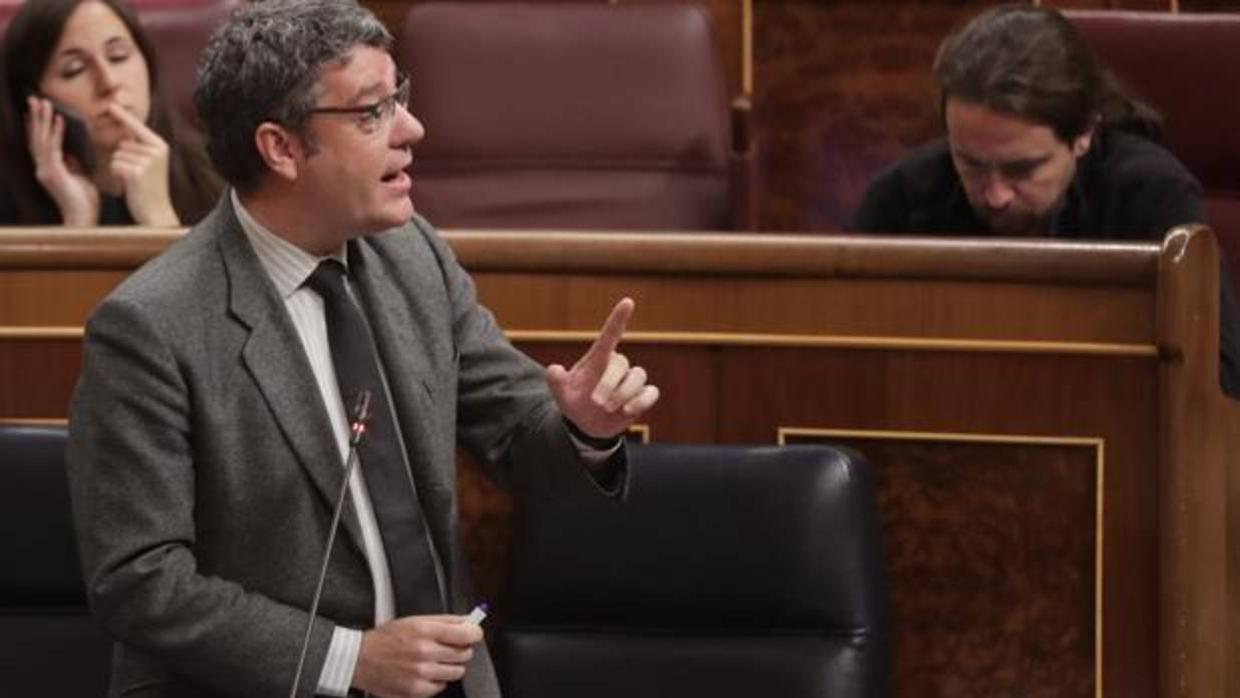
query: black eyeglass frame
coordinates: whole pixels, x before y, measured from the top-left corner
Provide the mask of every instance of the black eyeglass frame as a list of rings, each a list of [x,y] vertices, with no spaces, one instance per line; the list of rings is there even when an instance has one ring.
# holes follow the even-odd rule
[[[373,103],[351,107],[313,107],[306,112],[310,115],[319,114],[351,114],[362,115],[365,119],[378,122],[384,119],[384,114],[393,115],[398,104],[404,108],[408,108],[411,86],[409,75],[401,73],[398,77],[396,88],[393,93]]]

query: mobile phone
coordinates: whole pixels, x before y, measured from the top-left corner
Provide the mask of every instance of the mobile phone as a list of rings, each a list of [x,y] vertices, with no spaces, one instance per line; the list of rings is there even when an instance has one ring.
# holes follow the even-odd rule
[[[37,92],[35,96],[50,102],[55,112],[60,115],[64,122],[64,130],[62,144],[62,154],[73,157],[81,167],[84,173],[88,174],[93,171],[95,164],[94,148],[85,122],[76,111],[61,103]]]

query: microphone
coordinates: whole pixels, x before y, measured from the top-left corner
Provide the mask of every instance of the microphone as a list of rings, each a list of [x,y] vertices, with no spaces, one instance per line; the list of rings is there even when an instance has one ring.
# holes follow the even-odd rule
[[[351,411],[349,448],[343,481],[334,508],[318,578],[310,609],[293,683],[288,698],[296,698],[312,632],[313,623],[316,617],[330,557],[352,474],[357,464],[357,448],[366,430],[366,424],[370,417],[371,391],[363,389],[358,394]]]

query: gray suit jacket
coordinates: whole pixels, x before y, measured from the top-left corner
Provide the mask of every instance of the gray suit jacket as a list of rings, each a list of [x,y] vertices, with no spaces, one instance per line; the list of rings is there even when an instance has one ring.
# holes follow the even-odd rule
[[[344,478],[340,458],[308,361],[284,306],[250,247],[225,195],[216,210],[179,242],[131,276],[98,306],[87,325],[81,373],[71,409],[68,457],[72,499],[88,593],[96,619],[117,641],[113,666],[112,694],[152,696],[285,696],[291,684],[335,497]],[[431,534],[443,560],[453,610],[466,613],[472,605],[459,544],[454,452],[458,442],[490,467],[497,480],[543,496],[562,497],[593,490],[546,388],[542,368],[509,346],[489,313],[476,303],[473,284],[429,225],[417,218],[408,226],[349,242],[350,268],[372,324]],[[374,595],[352,506],[344,514],[302,678],[303,696],[313,693],[335,623],[363,629],[373,624]],[[465,686],[471,698],[498,695],[489,659],[482,650],[468,670]]]

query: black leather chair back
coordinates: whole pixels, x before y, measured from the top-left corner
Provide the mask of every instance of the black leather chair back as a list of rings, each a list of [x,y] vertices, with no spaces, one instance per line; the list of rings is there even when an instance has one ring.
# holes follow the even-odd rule
[[[625,502],[595,498],[531,510],[515,551],[510,618],[500,643],[508,698],[707,696],[714,698],[766,696],[843,698],[886,695],[889,664],[886,595],[872,478],[868,464],[854,453],[820,446],[768,447],[657,445],[632,449],[630,489]]]
[[[66,431],[64,427],[35,427],[0,425],[0,546],[0,694],[18,696],[70,696],[85,698],[105,695],[108,684],[111,642],[95,628],[89,617],[73,528],[64,458]]]

